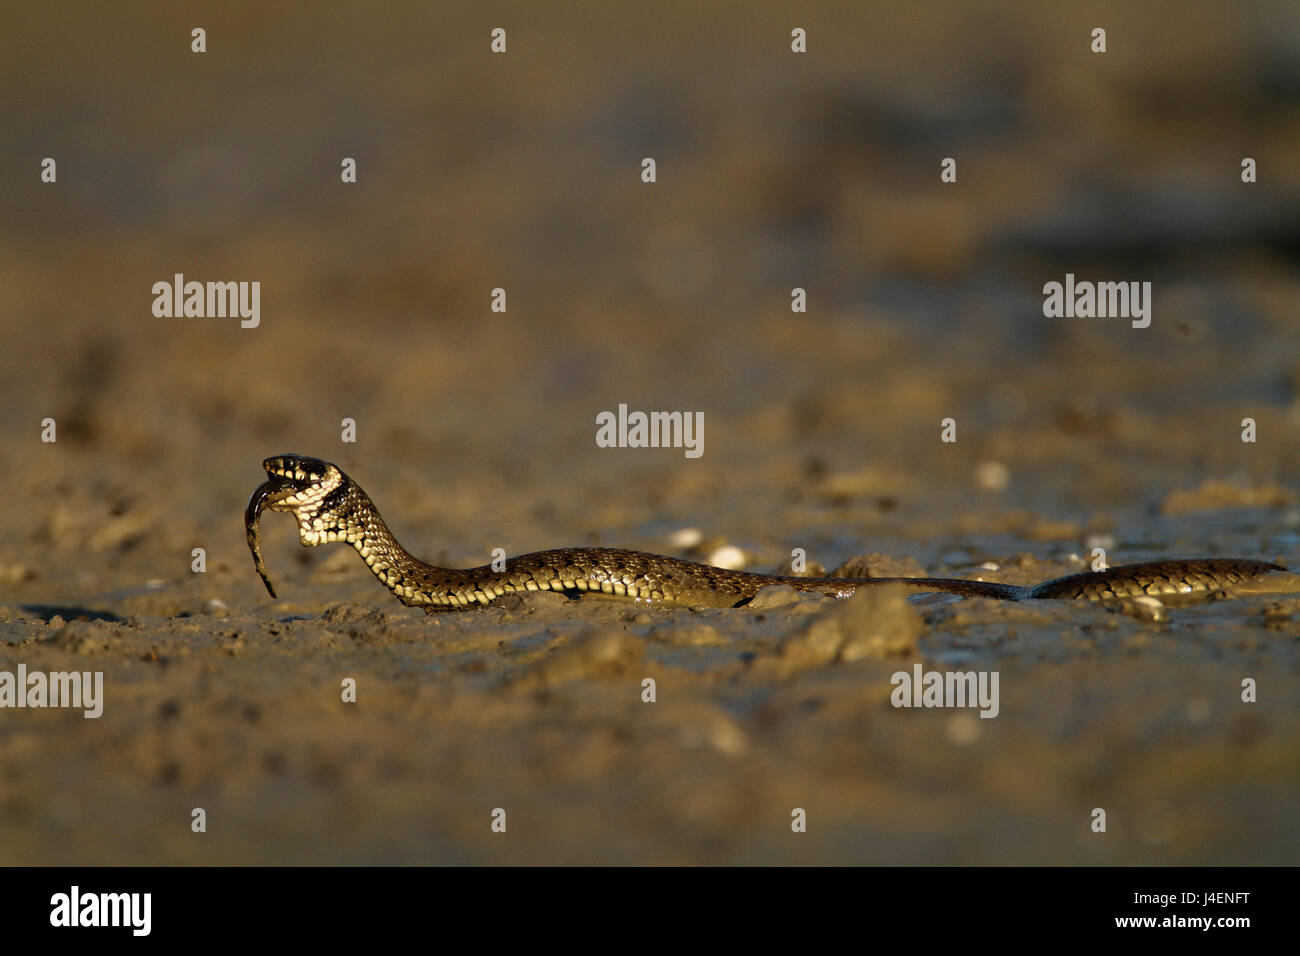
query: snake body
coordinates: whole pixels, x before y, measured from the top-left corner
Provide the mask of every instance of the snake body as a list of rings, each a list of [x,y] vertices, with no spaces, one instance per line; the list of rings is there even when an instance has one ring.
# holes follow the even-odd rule
[[[503,571],[488,565],[467,569],[436,568],[413,557],[392,535],[375,505],[359,485],[332,463],[299,455],[281,455],[264,460],[268,479],[252,494],[245,513],[246,535],[256,568],[272,598],[277,596],[266,570],[260,549],[260,518],[264,508],[294,515],[303,547],[343,541],[355,549],[377,579],[405,605],[424,608],[428,613],[485,606],[504,595],[528,591],[554,591],[577,597],[588,592],[670,605],[739,607],[749,602],[761,588],[776,584],[844,599],[863,587],[898,584],[915,593],[940,592],[1013,601],[1056,598],[1110,601],[1151,595],[1165,603],[1189,603],[1221,596],[1300,592],[1300,577],[1277,565],[1257,560],[1226,558],[1161,561],[1069,575],[1031,586],[947,578],[800,578],[730,570],[650,553],[608,548],[568,548],[524,554],[508,561]]]

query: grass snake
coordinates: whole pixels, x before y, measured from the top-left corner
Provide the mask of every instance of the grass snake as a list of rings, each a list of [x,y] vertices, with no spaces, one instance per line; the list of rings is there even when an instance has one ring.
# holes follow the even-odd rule
[[[405,605],[423,607],[428,613],[485,606],[503,595],[527,591],[554,591],[573,596],[592,593],[681,606],[744,606],[763,588],[774,584],[845,599],[864,587],[886,584],[902,585],[913,593],[939,592],[1014,601],[1055,598],[1112,601],[1151,595],[1165,603],[1190,603],[1218,597],[1300,592],[1300,577],[1273,563],[1247,559],[1219,558],[1160,561],[1068,575],[1030,586],[962,579],[928,578],[814,578],[781,576],[731,570],[649,553],[607,548],[568,548],[524,554],[508,561],[503,571],[489,565],[467,569],[438,568],[417,560],[397,542],[367,493],[334,464],[303,455],[280,455],[263,461],[269,479],[252,494],[245,513],[246,536],[257,570],[272,597],[277,597],[260,554],[260,519],[264,508],[294,515],[303,547],[343,541],[353,547],[379,581]]]

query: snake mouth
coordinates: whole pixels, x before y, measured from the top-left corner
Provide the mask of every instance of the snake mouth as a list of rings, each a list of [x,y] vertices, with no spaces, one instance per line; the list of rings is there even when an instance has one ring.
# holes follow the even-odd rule
[[[305,545],[321,543],[314,535],[313,517],[323,502],[344,485],[346,478],[336,466],[324,460],[293,454],[268,457],[262,464],[269,478],[252,493],[245,512],[246,537],[258,573],[272,598],[278,597],[266,571],[260,545],[260,518],[265,509],[293,513],[298,521],[301,542]]]
[[[272,599],[278,597],[265,568],[260,543],[260,518],[264,509],[268,507],[274,508],[276,504],[295,493],[296,489],[294,480],[285,476],[271,473],[271,477],[254,491],[247,505],[245,515],[246,538],[255,563],[255,568]]]

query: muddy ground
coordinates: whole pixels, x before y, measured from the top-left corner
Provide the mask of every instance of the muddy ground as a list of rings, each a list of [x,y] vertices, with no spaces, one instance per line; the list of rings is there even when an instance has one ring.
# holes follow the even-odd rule
[[[1265,597],[1175,610],[1161,623],[1069,601],[1016,605],[870,592],[843,604],[810,597],[736,610],[667,609],[542,595],[472,614],[430,616],[398,605],[346,548],[300,549],[289,518],[267,514],[263,535],[281,600],[270,600],[252,569],[240,517],[267,455],[292,451],[336,461],[372,494],[400,539],[423,559],[467,566],[507,553],[593,543],[704,558],[729,544],[757,571],[780,568],[796,547],[828,570],[846,561],[1024,583],[1081,569],[1099,545],[1112,563],[1224,553],[1300,565],[1300,280],[1300,35],[1289,4],[1192,2],[1163,5],[819,4],[793,18],[783,4],[477,11],[475,5],[322,6],[310,16],[229,3],[197,22],[171,5],[10,11],[0,37],[0,263],[0,475],[0,669],[103,671],[105,713],[0,709],[0,860],[6,863],[1295,863],[1300,782],[1300,601]],[[1000,714],[891,707],[891,674],[922,667],[999,672]],[[1043,318],[1042,285],[1065,277],[1153,282],[1153,320]],[[226,318],[155,318],[151,286],[180,272],[193,279],[262,282],[259,327]],[[619,407],[704,412],[705,450],[597,448],[595,414]],[[487,52],[493,26],[508,28],[507,54]],[[1090,30],[1108,28],[1108,53],[1089,52]],[[358,159],[357,184],[339,182],[343,156]],[[808,54],[789,51],[792,27],[808,30]],[[192,27],[207,28],[208,53],[190,53]],[[958,183],[938,181],[946,156],[958,159]],[[1240,182],[1244,156],[1258,161],[1258,183]],[[657,159],[657,183],[640,182],[642,158]],[[793,287],[807,289],[808,312],[790,312]],[[57,158],[57,183],[39,181],[45,156]],[[507,289],[507,312],[489,311],[495,287]],[[807,833],[791,833],[792,809],[807,811]],[[1258,702],[1241,702],[1243,678],[1258,682]]]

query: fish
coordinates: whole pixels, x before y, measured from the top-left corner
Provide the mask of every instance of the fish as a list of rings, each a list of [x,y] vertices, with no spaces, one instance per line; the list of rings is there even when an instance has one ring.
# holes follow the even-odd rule
[[[257,488],[250,497],[245,513],[246,538],[255,563],[255,568],[272,599],[279,598],[265,566],[261,549],[260,530],[260,518],[263,510],[283,492],[292,488],[286,479],[279,477],[273,477]]]

